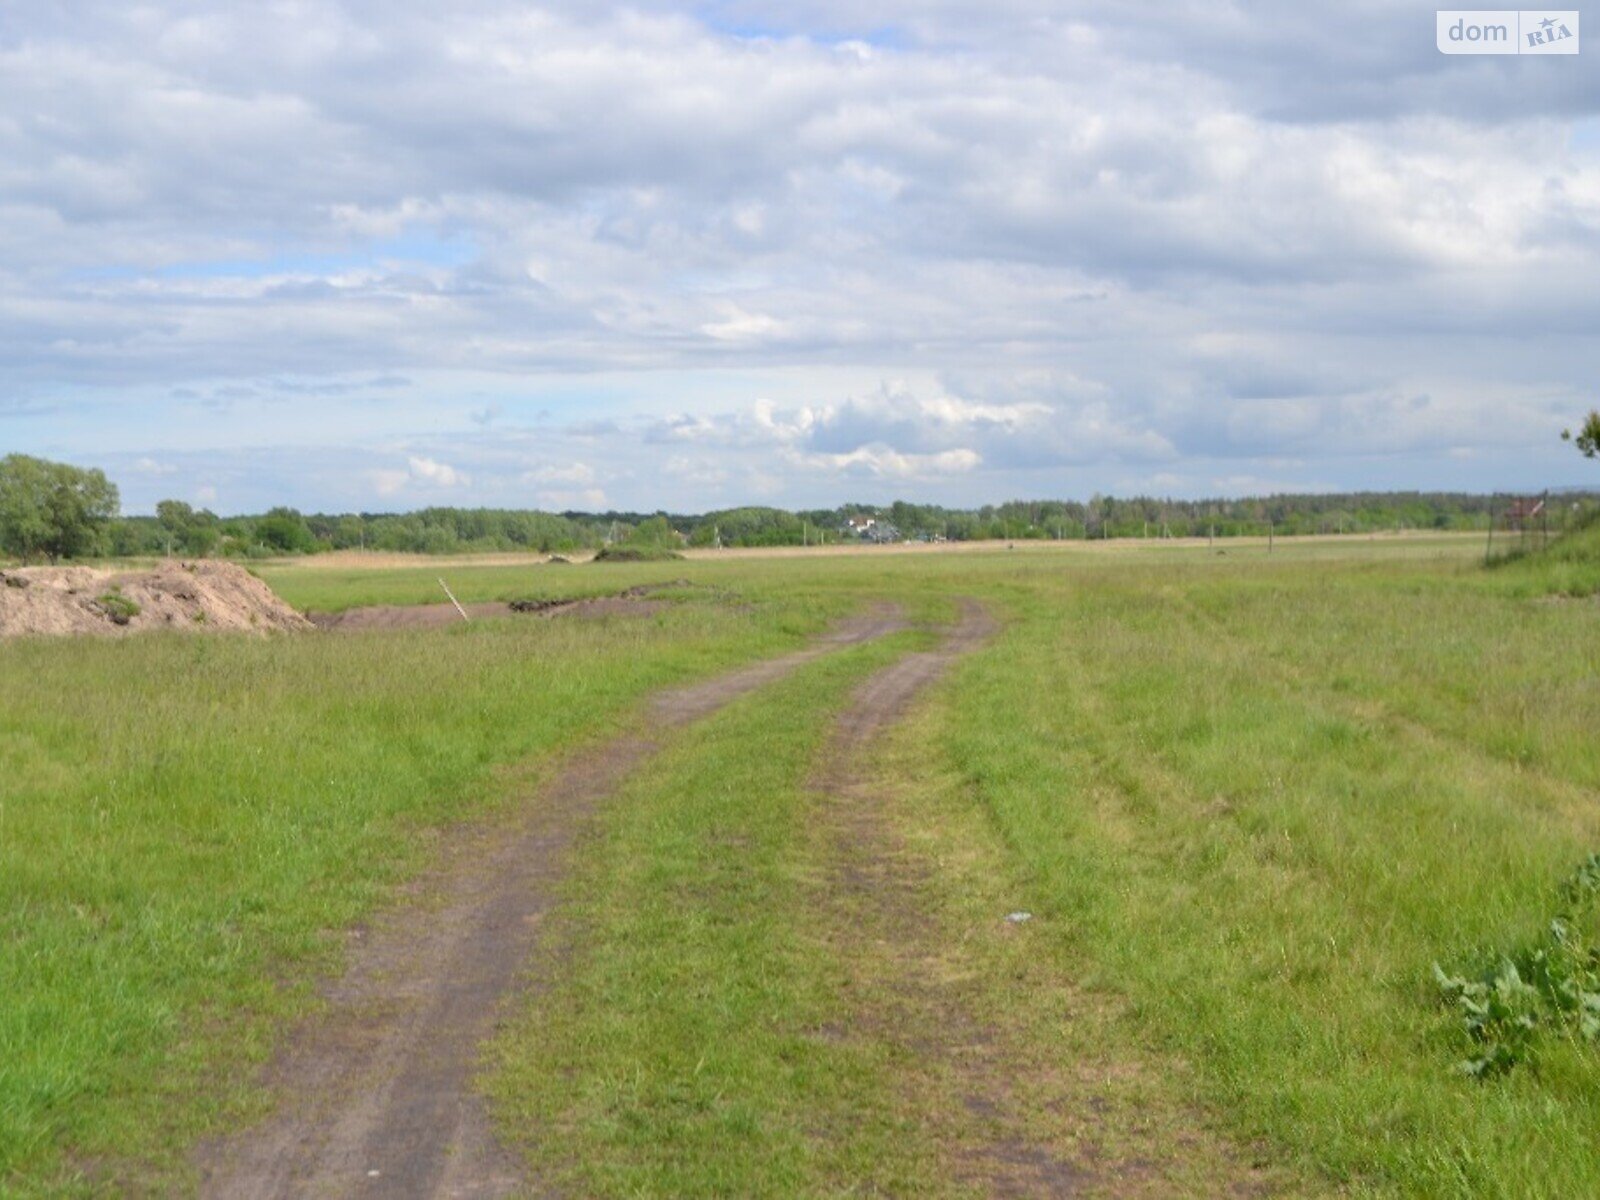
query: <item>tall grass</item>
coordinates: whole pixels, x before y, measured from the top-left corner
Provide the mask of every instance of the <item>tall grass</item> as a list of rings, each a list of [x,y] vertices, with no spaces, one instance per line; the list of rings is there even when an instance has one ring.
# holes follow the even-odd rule
[[[1521,596],[1544,595],[1587,597],[1600,593],[1600,509],[1584,514],[1569,530],[1546,546],[1527,550],[1520,548],[1489,563],[1497,570],[1500,586],[1508,593]]]

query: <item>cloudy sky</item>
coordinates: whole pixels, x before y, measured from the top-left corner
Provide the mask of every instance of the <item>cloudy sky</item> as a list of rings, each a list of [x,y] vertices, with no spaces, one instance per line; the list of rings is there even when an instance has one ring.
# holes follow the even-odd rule
[[[0,6],[0,449],[105,467],[135,512],[171,495],[234,513],[286,502],[308,509],[393,510],[435,504],[694,510],[746,503],[806,505],[900,497],[949,503],[1139,491],[1185,496],[1363,488],[1524,488],[1600,481],[1557,435],[1600,397],[1600,41],[1576,57],[1444,57],[1435,48],[1434,7],[1360,0],[1316,6],[1217,0],[638,3],[363,0],[237,4],[17,0]]]

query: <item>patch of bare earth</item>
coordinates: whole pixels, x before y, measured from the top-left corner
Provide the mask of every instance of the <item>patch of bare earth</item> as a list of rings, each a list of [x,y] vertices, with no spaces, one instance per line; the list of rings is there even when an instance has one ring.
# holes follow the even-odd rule
[[[637,586],[612,595],[594,597],[470,603],[459,610],[451,603],[417,605],[356,607],[336,613],[308,612],[308,620],[319,629],[341,631],[430,629],[460,624],[463,620],[531,615],[549,618],[558,617],[595,618],[609,616],[645,616],[662,611],[669,603],[655,594],[667,590],[694,587],[686,581]]]
[[[583,823],[632,771],[661,748],[668,733],[832,651],[889,634],[904,626],[896,610],[881,608],[843,624],[805,649],[662,694],[651,705],[648,734],[629,735],[576,754],[507,821],[450,835],[437,870],[417,885],[415,901],[394,910],[354,937],[347,974],[325,989],[326,1010],[292,1033],[264,1081],[276,1100],[272,1116],[235,1136],[206,1145],[197,1156],[202,1195],[240,1200],[274,1197],[499,1197],[519,1190],[517,1162],[495,1143],[482,1102],[472,1088],[479,1047],[493,1032],[498,1011],[534,952]]]
[[[1038,928],[1029,921],[1010,921],[1001,895],[974,913],[950,899],[952,877],[978,892],[994,882],[993,863],[959,860],[976,840],[958,832],[938,845],[905,835],[930,815],[899,811],[895,788],[883,780],[879,746],[892,724],[962,655],[980,646],[996,627],[980,606],[970,600],[938,649],[905,657],[869,678],[842,715],[812,783],[819,799],[811,834],[817,860],[817,935],[830,946],[841,974],[847,1019],[819,1037],[870,1040],[895,1067],[898,1103],[940,1157],[947,1195],[991,1197],[1269,1195],[1284,1190],[1263,1161],[1207,1131],[1197,1114],[1152,1101],[1146,1067],[1088,1050],[1093,1035],[1061,1039],[1054,1033],[1084,1020],[1086,1007],[1095,1003],[1027,947]]]

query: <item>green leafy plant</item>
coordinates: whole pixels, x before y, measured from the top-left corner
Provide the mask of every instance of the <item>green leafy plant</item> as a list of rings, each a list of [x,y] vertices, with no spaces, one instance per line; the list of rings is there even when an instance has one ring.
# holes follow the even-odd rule
[[[1563,440],[1574,441],[1582,455],[1591,458],[1600,457],[1600,411],[1592,410],[1575,435],[1571,430],[1563,430],[1562,435]]]
[[[1451,975],[1434,963],[1434,978],[1446,1002],[1455,1009],[1478,1051],[1458,1065],[1465,1074],[1483,1079],[1510,1069],[1534,1055],[1541,1031],[1574,1033],[1588,1041],[1600,1041],[1600,948],[1593,936],[1600,891],[1600,853],[1588,857],[1559,889],[1566,909],[1552,919],[1542,940],[1512,954],[1498,956],[1490,967],[1468,976]]]
[[[142,611],[139,604],[121,593],[120,588],[113,586],[110,590],[97,598],[96,605],[116,625],[128,625],[131,619]]]

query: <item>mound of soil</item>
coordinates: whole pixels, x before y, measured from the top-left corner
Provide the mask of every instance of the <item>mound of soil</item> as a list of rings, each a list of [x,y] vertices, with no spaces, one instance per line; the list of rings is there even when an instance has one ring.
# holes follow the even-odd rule
[[[188,563],[169,562],[144,572],[115,572],[80,566],[23,568],[0,572],[0,637],[29,635],[118,634],[154,629],[245,631],[297,630],[310,628],[308,621],[276,596],[263,582],[235,564],[213,561]]]

